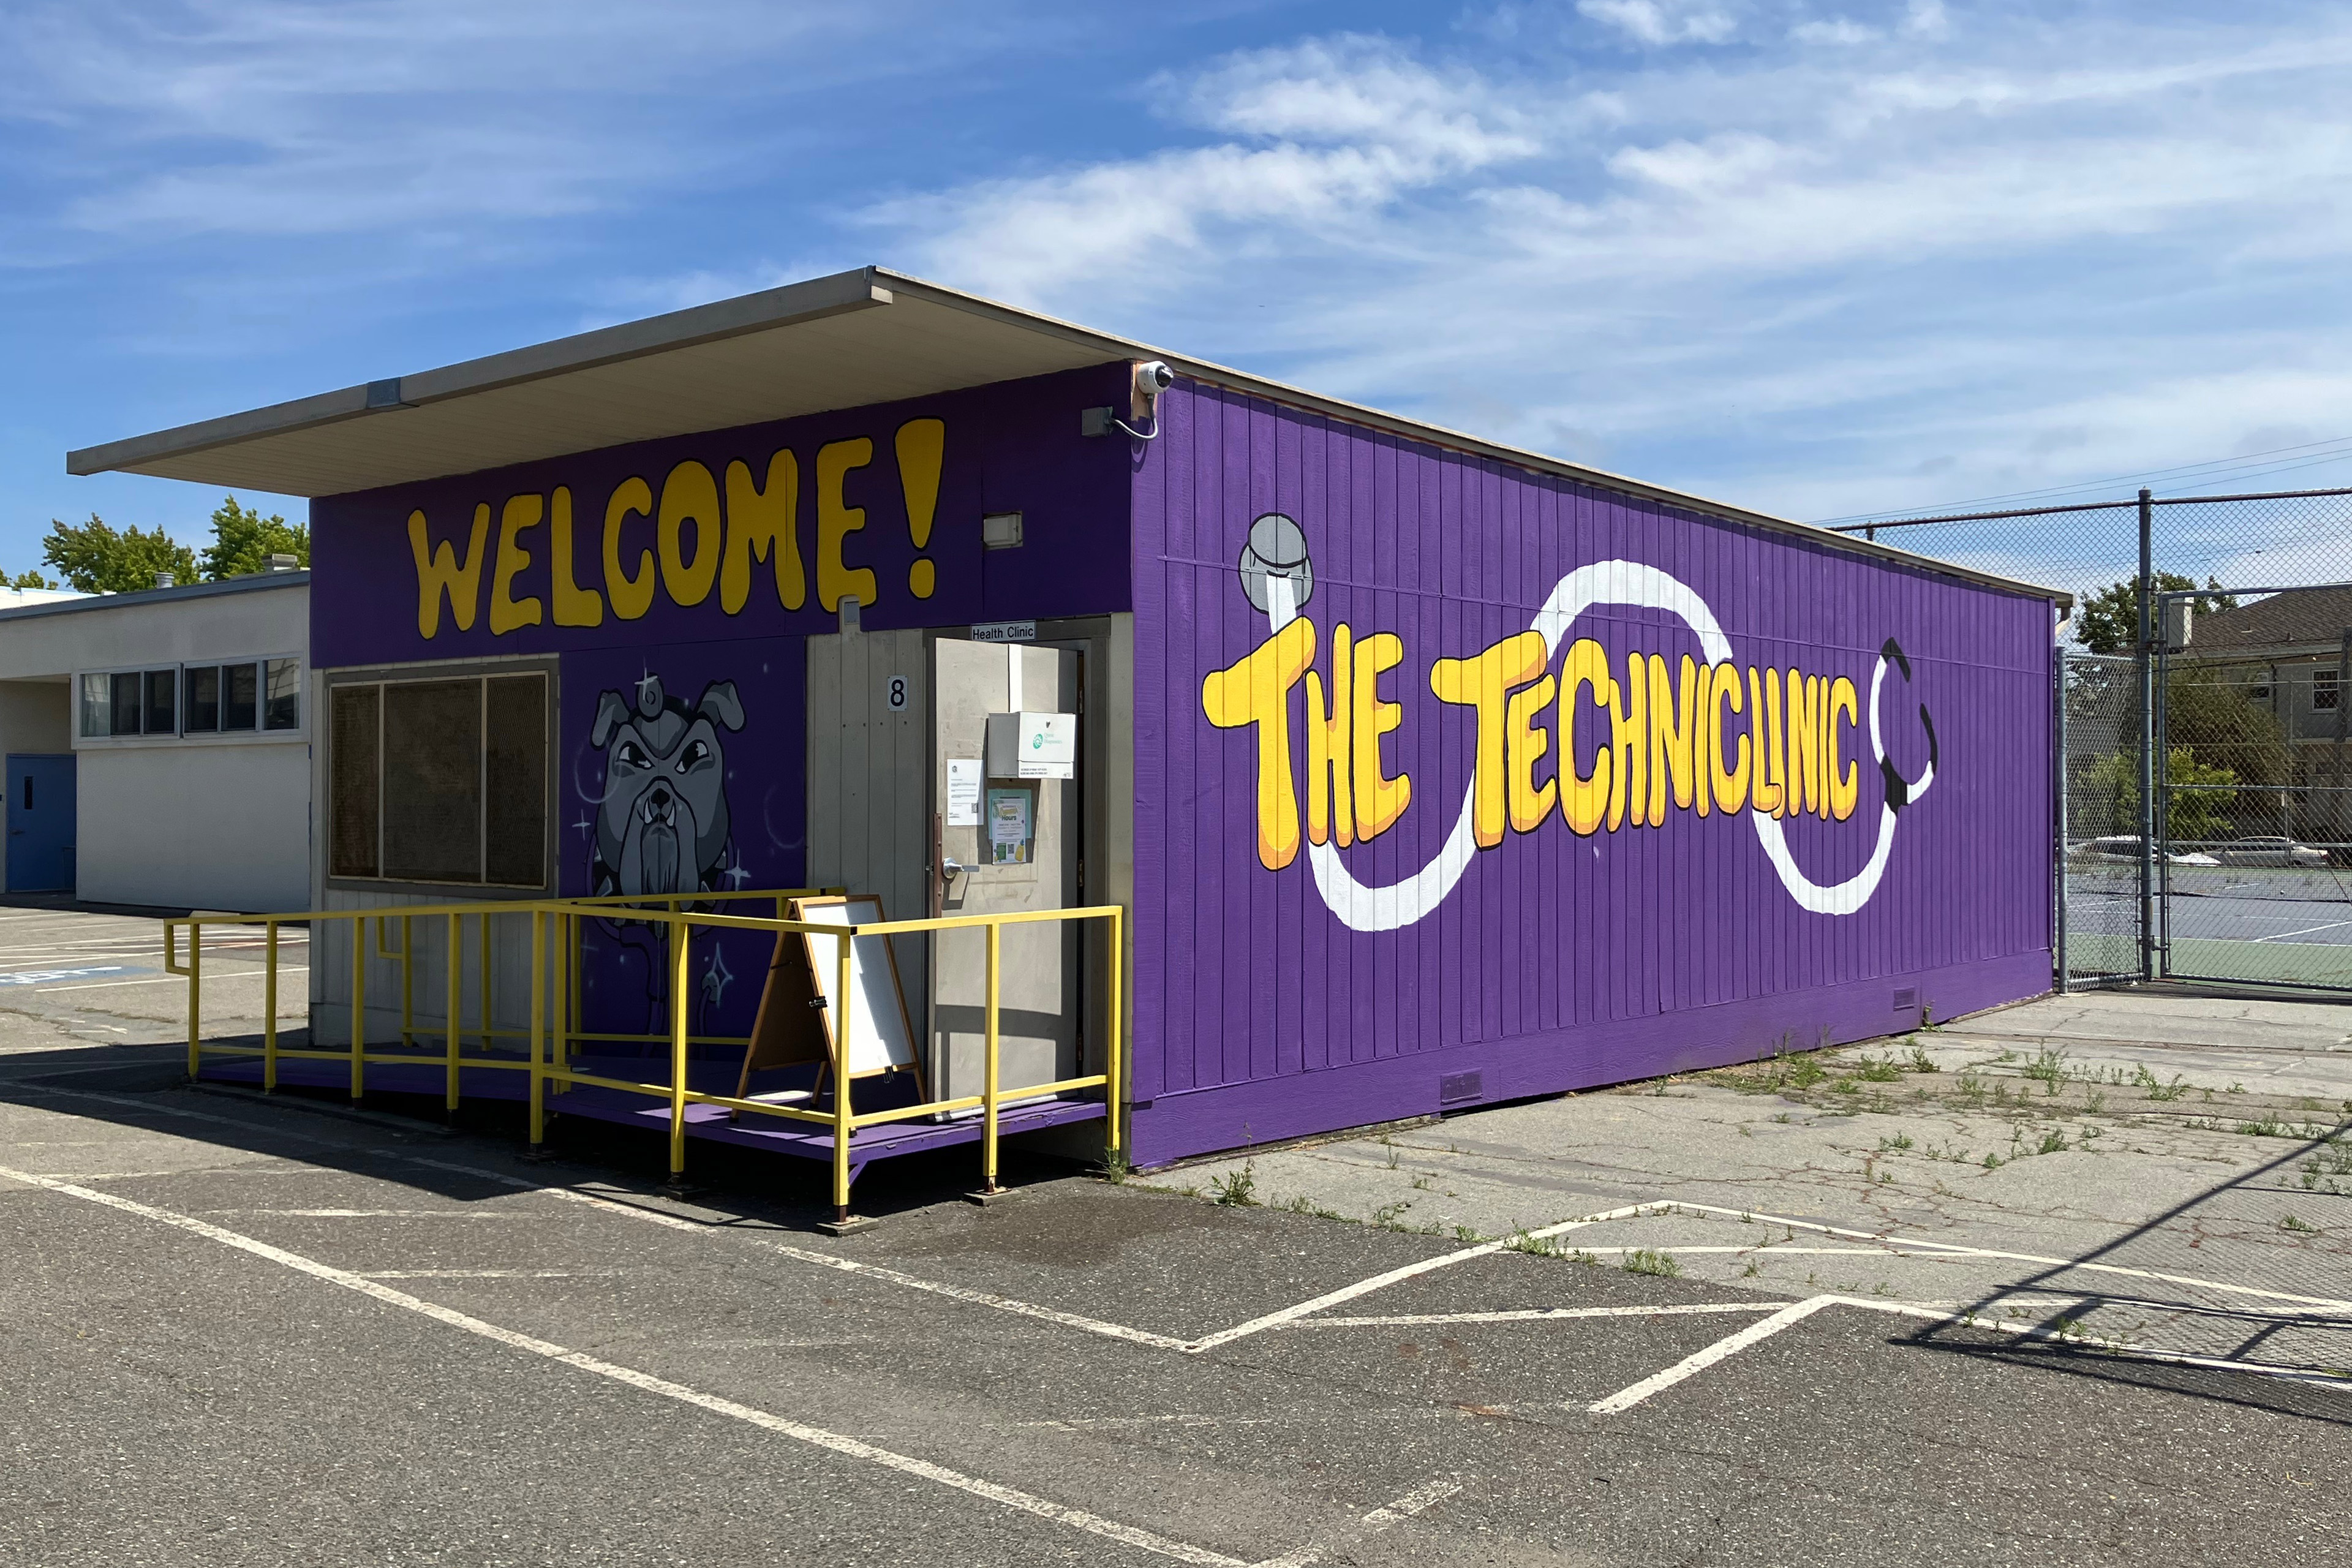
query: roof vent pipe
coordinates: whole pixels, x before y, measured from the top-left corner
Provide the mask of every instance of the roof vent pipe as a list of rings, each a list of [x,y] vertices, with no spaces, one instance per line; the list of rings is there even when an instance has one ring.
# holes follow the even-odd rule
[[[271,573],[291,572],[299,569],[299,557],[290,553],[273,553],[268,557],[267,570]]]
[[[175,585],[175,575],[169,572],[156,572],[153,576],[153,587],[157,589],[170,588]]]

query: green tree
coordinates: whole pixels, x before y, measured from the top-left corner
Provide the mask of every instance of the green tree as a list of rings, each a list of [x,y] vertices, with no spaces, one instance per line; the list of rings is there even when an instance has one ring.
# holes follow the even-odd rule
[[[58,584],[44,576],[37,568],[30,568],[11,577],[0,571],[0,584],[9,588],[47,590],[56,588]]]
[[[310,564],[310,531],[306,525],[290,524],[279,514],[264,518],[251,508],[242,507],[232,493],[211,515],[215,542],[202,552],[203,576],[213,582],[267,571],[271,554],[293,554],[303,568]]]
[[[2187,747],[2171,747],[2167,757],[2168,807],[2162,837],[2172,841],[2216,841],[2231,836],[2231,813],[2237,776],[2232,769],[2200,763]],[[2138,761],[2135,755],[2118,752],[2099,757],[2086,772],[2085,784],[2113,801],[2106,820],[2128,826],[2138,820]]]
[[[43,547],[43,560],[57,570],[72,587],[85,593],[131,592],[152,587],[157,574],[168,574],[180,584],[196,581],[197,566],[194,551],[169,537],[160,527],[146,531],[133,526],[119,532],[94,513],[86,524],[68,525],[56,520]]]
[[[2082,598],[2075,608],[2075,637],[2089,652],[2110,655],[2130,653],[2138,637],[2137,578],[2120,581]],[[2235,596],[2220,592],[2219,581],[2209,576],[2205,592],[2199,593],[2195,601],[2196,614],[2202,616],[2237,607]],[[2159,571],[2154,574],[2154,586],[2158,593],[2183,592],[2198,589],[2193,579],[2178,574]]]

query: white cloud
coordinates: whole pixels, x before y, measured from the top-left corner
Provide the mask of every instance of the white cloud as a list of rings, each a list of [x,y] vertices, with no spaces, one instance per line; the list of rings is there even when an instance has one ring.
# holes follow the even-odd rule
[[[1909,0],[1904,22],[1905,30],[1914,35],[1927,37],[1942,37],[1949,29],[1943,0]]]
[[[1852,46],[1872,41],[1882,36],[1878,30],[1843,17],[1811,20],[1797,25],[1790,29],[1790,37],[1799,43]]]
[[[1733,36],[1738,23],[1728,10],[1699,0],[1578,0],[1577,9],[1583,16],[1616,27],[1640,42],[1655,46],[1681,42],[1724,43]]]
[[[1307,228],[1330,241],[1405,195],[1534,153],[1540,143],[1528,114],[1493,100],[1477,78],[1418,67],[1393,46],[1347,38],[1231,58],[1168,95],[1186,120],[1243,139],[1014,180],[993,181],[946,194],[877,205],[865,217],[881,230],[952,236],[952,246],[925,247],[978,289],[1028,302],[1080,279],[1184,270],[1219,244],[1245,246],[1255,230]]]
[[[2351,254],[2352,36],[2336,12],[2315,5],[2294,31],[2137,16],[2126,26],[2095,7],[1947,23],[1936,5],[1858,8],[1840,48],[1791,37],[1614,70],[1576,55],[1462,64],[1435,49],[1355,39],[1236,58],[1162,90],[1210,142],[933,194],[870,213],[933,273],[1380,405],[1799,517],[1894,509],[2153,469],[2225,452],[2263,426],[2352,433],[2352,318],[2335,282]]]

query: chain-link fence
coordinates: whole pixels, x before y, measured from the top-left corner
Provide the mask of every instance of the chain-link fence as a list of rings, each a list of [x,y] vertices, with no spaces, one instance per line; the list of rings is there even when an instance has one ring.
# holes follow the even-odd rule
[[[1960,564],[2072,591],[2076,599],[2055,692],[2063,754],[2059,821],[2061,984],[2081,985],[2162,978],[2352,992],[2352,489],[2158,499],[2144,491],[2133,501],[1856,523],[1840,529]]]
[[[2139,687],[2136,659],[2069,651],[2061,662],[2063,871],[2060,878],[2059,944],[2069,984],[2098,984],[2139,977],[2143,894],[2138,831]]]

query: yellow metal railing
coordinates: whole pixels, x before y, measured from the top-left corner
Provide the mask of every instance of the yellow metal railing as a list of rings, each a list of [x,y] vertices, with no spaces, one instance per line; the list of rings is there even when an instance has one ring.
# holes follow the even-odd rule
[[[164,968],[188,980],[188,1073],[197,1077],[204,1054],[260,1057],[265,1089],[275,1089],[282,1059],[349,1061],[351,1098],[363,1097],[368,1066],[438,1066],[444,1068],[446,1104],[458,1108],[463,1068],[528,1072],[530,1144],[543,1142],[548,1094],[581,1085],[663,1099],[669,1104],[669,1168],[675,1182],[685,1171],[686,1107],[697,1104],[826,1126],[832,1131],[834,1194],[838,1213],[847,1217],[854,1133],[861,1128],[976,1109],[981,1112],[983,1186],[996,1189],[1000,1115],[1001,930],[1007,925],[1103,921],[1109,929],[1104,1005],[1107,1024],[1104,1071],[1014,1089],[1023,1100],[1099,1088],[1106,1098],[1107,1149],[1115,1156],[1124,1149],[1123,906],[948,916],[851,925],[785,918],[791,900],[842,889],[696,893],[688,895],[470,902],[259,915],[197,914],[164,921]],[[750,1046],[749,1037],[689,1034],[689,944],[696,930],[803,933],[839,938],[828,1072],[833,1089],[829,1110],[696,1090],[687,1081],[689,1046]],[[853,954],[856,937],[909,935],[974,928],[986,931],[983,1092],[857,1114],[849,1090]],[[581,1028],[583,921],[616,919],[668,929],[670,1029],[665,1036],[592,1032]],[[342,1051],[280,1045],[277,1013],[279,929],[289,924],[321,931],[338,921],[349,924],[352,957],[351,1042]],[[265,956],[265,1024],[259,1047],[205,1042],[202,1025],[204,930],[221,926],[262,927]],[[492,1008],[492,920],[529,919],[530,998],[528,1028],[497,1027]],[[414,994],[416,923],[437,919],[446,922],[446,1010],[437,1032],[418,1027]],[[585,1045],[667,1042],[669,1081],[646,1082],[575,1070],[576,1047]],[[399,963],[401,977],[400,1050],[371,1050],[367,1039],[366,978],[370,951],[378,961]],[[472,1027],[462,1020],[466,920],[478,924],[478,1009]],[[772,918],[680,907],[756,900],[773,901]],[[492,1055],[501,1038],[527,1043],[521,1058]],[[414,1047],[436,1032],[444,1048],[428,1056]],[[384,944],[394,921],[401,933],[397,950]],[[481,1054],[465,1055],[464,1037],[478,1039]]]

